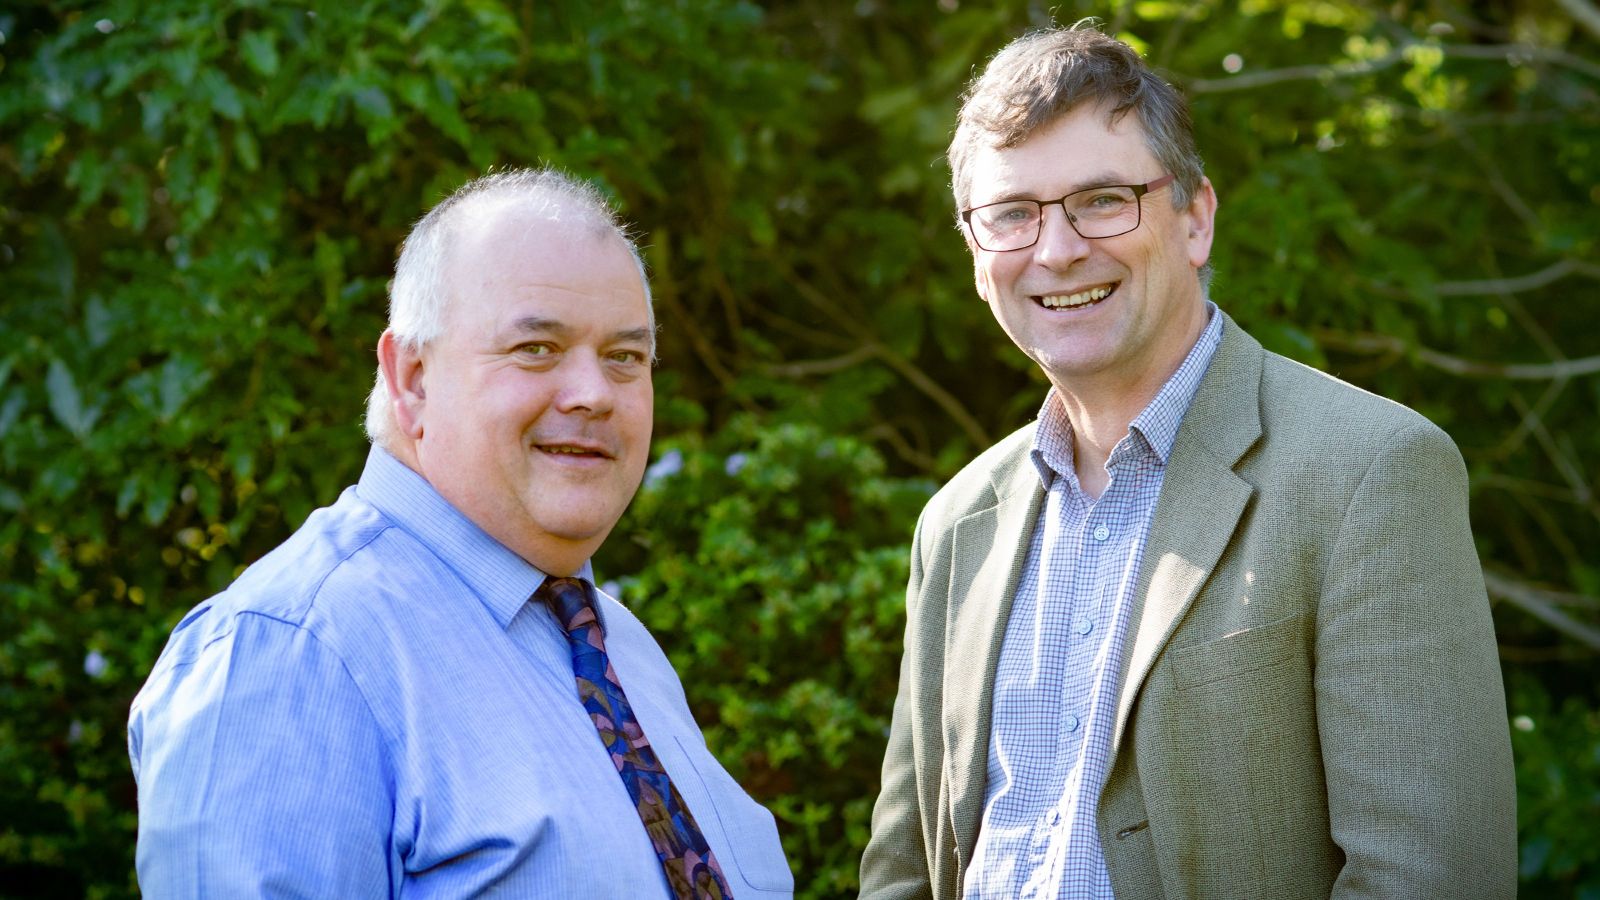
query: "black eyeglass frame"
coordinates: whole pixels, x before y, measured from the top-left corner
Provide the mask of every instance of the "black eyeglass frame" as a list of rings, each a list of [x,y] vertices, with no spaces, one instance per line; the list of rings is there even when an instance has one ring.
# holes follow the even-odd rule
[[[960,216],[977,247],[988,252],[1011,252],[1028,249],[1036,245],[1042,234],[1044,209],[1051,205],[1060,205],[1068,224],[1079,236],[1087,240],[1097,240],[1120,236],[1136,230],[1142,223],[1142,196],[1165,187],[1175,180],[1175,175],[1168,174],[1147,183],[1134,185],[1100,185],[1072,192],[1052,201],[1032,201],[1039,206],[1039,221],[1034,239],[1025,245],[1004,250],[995,250],[984,247],[970,221],[973,213],[986,208],[1016,203],[1016,199],[981,205],[963,210]],[[1125,230],[1114,234],[1093,236],[1084,235],[1077,227],[1073,215],[1065,209],[1065,200],[1080,193],[1117,187],[1128,188],[1134,193],[1136,208],[1136,219],[1133,225]]]

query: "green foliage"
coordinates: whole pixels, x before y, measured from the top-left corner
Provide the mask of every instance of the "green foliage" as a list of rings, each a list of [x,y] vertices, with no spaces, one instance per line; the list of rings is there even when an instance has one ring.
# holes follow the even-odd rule
[[[1513,744],[1518,763],[1518,792],[1522,883],[1527,895],[1545,897],[1567,896],[1587,900],[1600,899],[1600,842],[1594,841],[1594,820],[1600,816],[1600,711],[1574,697],[1556,704],[1534,678],[1513,678],[1509,701],[1513,719]]]
[[[860,441],[800,425],[767,428],[741,417],[704,445],[695,439],[670,440],[636,501],[596,562],[600,578],[613,569],[634,573],[617,580],[622,598],[667,645],[675,668],[691,688],[691,702],[708,741],[742,784],[769,803],[782,823],[786,850],[792,861],[804,860],[796,895],[820,899],[854,892],[895,691],[899,646],[892,638],[903,631],[908,542],[906,527],[933,491],[932,482],[885,477],[882,458]]]
[[[421,210],[486,167],[554,163],[602,183],[643,235],[662,326],[657,449],[678,452],[682,469],[647,486],[599,560],[680,667],[712,747],[778,816],[803,893],[848,894],[873,794],[899,645],[901,553],[924,491],[1037,409],[1043,384],[974,296],[941,160],[961,86],[975,66],[1017,32],[1046,22],[1037,3],[857,2],[398,0],[316,3],[45,0],[0,9],[0,809],[0,894],[119,896],[130,894],[134,799],[122,742],[126,707],[176,620],[353,480],[365,449],[358,428],[394,247]],[[1556,5],[1254,0],[1238,4],[1076,0],[1053,11],[1059,22],[1097,14],[1186,87],[1220,206],[1213,297],[1270,346],[1422,410],[1451,431],[1469,462],[1478,545],[1493,582],[1514,710],[1536,724],[1516,734],[1528,890],[1586,897],[1600,868],[1593,805],[1600,535],[1596,280],[1600,278],[1600,65],[1595,36]]]

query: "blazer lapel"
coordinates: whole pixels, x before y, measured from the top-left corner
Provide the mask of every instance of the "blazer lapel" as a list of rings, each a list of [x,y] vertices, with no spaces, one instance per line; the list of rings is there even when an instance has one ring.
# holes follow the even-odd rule
[[[1042,486],[1028,458],[1031,441],[1017,454],[997,468],[994,479],[998,505],[960,519],[954,528],[943,690],[943,721],[945,752],[945,782],[950,792],[950,809],[959,873],[971,862],[980,822],[986,779],[994,677],[1012,602],[1043,496]]]
[[[1136,630],[1132,644],[1124,655],[1122,683],[1112,741],[1112,756],[1115,760],[1135,700],[1150,669],[1215,567],[1255,489],[1233,471],[1233,467],[1261,435],[1259,403],[1264,352],[1258,343],[1225,316],[1224,337],[1180,427],[1167,467],[1144,553],[1140,580],[1134,594]]]

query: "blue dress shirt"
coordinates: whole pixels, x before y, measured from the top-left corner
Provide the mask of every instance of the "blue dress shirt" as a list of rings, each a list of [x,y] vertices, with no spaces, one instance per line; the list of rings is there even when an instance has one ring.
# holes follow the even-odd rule
[[[138,877],[147,897],[439,897],[622,898],[671,896],[662,868],[617,771],[577,697],[566,638],[545,606],[527,602],[545,575],[483,532],[440,497],[426,481],[386,452],[374,448],[359,482],[223,591],[182,619],[131,709],[128,746],[139,789]],[[791,897],[792,882],[772,815],[749,798],[709,753],[669,662],[642,624],[618,602],[597,591],[597,607],[612,662],[642,726],[709,841],[738,899]]]
[[[1184,415],[1221,340],[1223,318],[1208,301],[1209,323],[1178,369],[1131,425],[1105,462],[1110,481],[1098,500],[1083,493],[1075,472],[1071,426],[1053,390],[1041,409],[1032,457],[1046,491],[1012,607],[996,671],[984,807],[977,844],[962,893],[969,900],[1112,900],[1112,891],[1096,828],[1097,801],[1110,767],[1110,743],[1116,712],[1124,640],[1130,625],[1131,598],[1168,458]]]

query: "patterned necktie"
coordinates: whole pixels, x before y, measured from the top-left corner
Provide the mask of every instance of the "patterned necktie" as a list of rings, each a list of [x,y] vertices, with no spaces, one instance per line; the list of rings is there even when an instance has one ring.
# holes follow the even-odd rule
[[[533,597],[549,606],[566,632],[579,696],[613,760],[659,858],[671,888],[678,900],[731,900],[732,896],[723,874],[696,821],[645,737],[610,663],[600,625],[590,599],[588,583],[581,579],[548,577]]]

